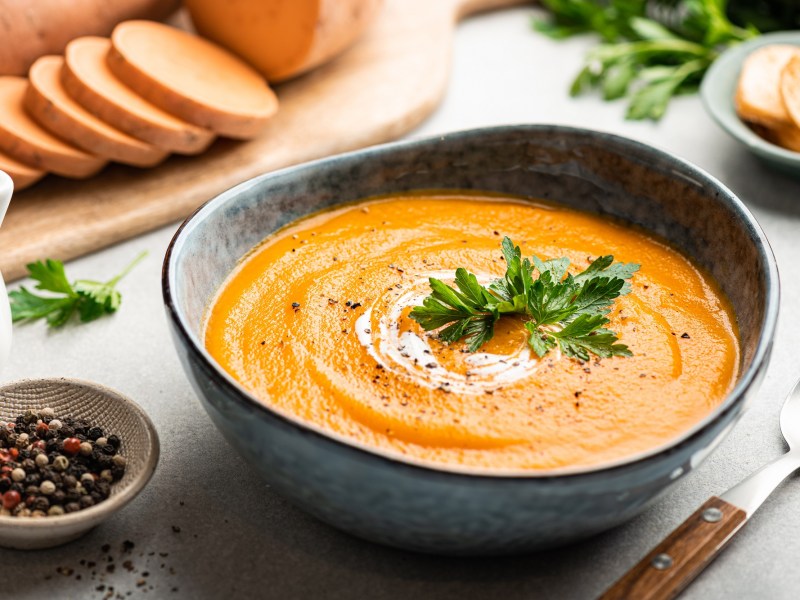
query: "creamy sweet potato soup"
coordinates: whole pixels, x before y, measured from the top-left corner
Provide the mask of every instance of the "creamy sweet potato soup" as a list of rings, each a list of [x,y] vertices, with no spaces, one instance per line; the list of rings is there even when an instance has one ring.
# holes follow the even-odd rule
[[[629,225],[554,205],[490,196],[431,193],[373,199],[302,219],[270,236],[248,256],[228,279],[211,306],[204,335],[208,352],[241,384],[269,407],[371,447],[427,463],[479,468],[539,470],[600,464],[661,445],[693,425],[718,405],[733,386],[739,363],[738,333],[732,308],[710,276],[669,245]],[[430,277],[452,284],[456,268],[465,267],[487,286],[507,271],[500,244],[504,235],[520,246],[523,257],[570,258],[569,273],[577,274],[599,256],[613,255],[615,261],[642,265],[630,280],[630,292],[615,299],[607,325],[629,349],[632,356],[576,358],[554,347],[541,358],[529,346],[525,320],[519,315],[501,316],[494,326],[494,337],[475,351],[469,351],[464,341],[442,342],[436,330],[426,331],[408,313],[431,293]]]

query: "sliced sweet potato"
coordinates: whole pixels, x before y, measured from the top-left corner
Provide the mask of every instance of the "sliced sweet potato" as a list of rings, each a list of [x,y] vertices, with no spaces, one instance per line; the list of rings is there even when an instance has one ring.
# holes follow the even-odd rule
[[[114,29],[108,63],[113,73],[123,82],[141,96],[170,113],[198,126],[209,129],[220,135],[242,139],[251,138],[259,134],[278,107],[277,98],[261,75],[240,59],[217,45],[193,34],[160,23],[139,20],[121,23]]]
[[[180,4],[179,0],[0,0],[0,75],[25,75],[32,64],[39,56],[62,53],[68,42],[76,37],[88,35],[109,35],[116,24],[128,19],[162,19],[172,13]]]
[[[110,126],[86,110],[66,93],[61,80],[61,76],[64,59],[59,56],[45,56],[38,59],[30,69],[28,87],[25,100],[25,106],[29,114],[43,127],[59,137],[85,150],[121,163],[143,167],[154,166],[163,160],[168,156],[168,152],[133,137]]]
[[[196,154],[205,150],[215,138],[213,133],[182,120],[166,112],[144,99],[116,78],[109,68],[106,60],[111,44],[109,39],[96,37],[83,37],[72,41],[67,45],[62,81],[68,94],[87,110],[112,126],[128,134],[165,150],[185,154]]]
[[[744,120],[764,125],[773,128],[780,128],[793,123],[785,107],[779,91],[782,70],[794,56],[800,56],[800,47],[788,45],[773,44],[759,48],[750,54],[743,64],[739,79],[735,101],[737,113]]]
[[[32,185],[37,182],[47,174],[44,171],[36,169],[22,163],[8,155],[0,151],[0,171],[6,172],[12,179],[16,191],[22,190]]]
[[[784,105],[790,117],[800,132],[800,52],[790,59],[783,69],[780,78],[780,94]]]
[[[106,163],[105,159],[88,153],[59,139],[43,128],[27,114],[24,108],[24,100],[28,84],[28,79],[12,76],[2,76],[0,80],[0,148],[12,157],[37,169],[48,171],[67,177],[80,179],[88,177],[98,172]]]

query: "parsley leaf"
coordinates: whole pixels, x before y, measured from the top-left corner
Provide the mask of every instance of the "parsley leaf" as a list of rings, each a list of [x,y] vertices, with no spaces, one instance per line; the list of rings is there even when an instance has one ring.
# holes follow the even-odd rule
[[[557,346],[566,356],[587,361],[590,353],[602,358],[633,355],[627,346],[618,342],[618,335],[604,327],[610,322],[606,316],[611,310],[615,299],[631,291],[630,280],[639,267],[636,263],[614,263],[613,255],[598,257],[583,271],[574,275],[567,272],[570,262],[566,257],[542,261],[539,257],[523,258],[519,248],[506,236],[502,242],[502,250],[507,266],[505,275],[484,288],[475,275],[462,268],[455,270],[455,289],[436,278],[429,279],[432,293],[423,299],[422,305],[413,308],[409,316],[427,330],[439,329],[438,337],[446,342],[456,342],[464,337],[469,352],[474,352],[493,337],[494,325],[502,314],[519,314],[529,318],[525,325],[529,332],[528,344],[540,358]],[[534,271],[539,273],[534,280]]]
[[[589,352],[601,358],[608,358],[614,356],[633,356],[625,344],[615,344],[618,340],[617,336],[611,331],[603,328],[610,320],[600,315],[583,314],[559,330],[539,332],[532,332],[532,336],[541,337],[548,349],[552,347],[557,343],[565,355],[585,361],[589,361]]]
[[[570,94],[575,96],[598,87],[606,101],[630,96],[626,118],[631,119],[647,119],[658,120],[663,116],[672,97],[683,92],[696,90],[707,69],[724,50],[758,34],[753,27],[739,27],[727,18],[725,0],[676,0],[655,2],[651,0],[542,0],[541,4],[551,12],[546,20],[535,19],[533,28],[555,39],[563,39],[576,35],[590,33],[598,35],[602,43],[589,51],[582,69],[572,83]],[[652,77],[656,68],[661,75],[656,80]]]
[[[30,278],[36,281],[35,289],[54,293],[56,296],[45,296],[33,293],[23,286],[18,290],[9,292],[9,296],[13,321],[31,321],[44,318],[50,327],[55,328],[63,326],[77,312],[81,322],[88,322],[116,311],[121,303],[121,293],[115,289],[117,284],[148,253],[144,252],[139,255],[117,276],[106,282],[87,280],[79,280],[71,284],[66,276],[63,263],[56,260],[48,259],[27,265]]]

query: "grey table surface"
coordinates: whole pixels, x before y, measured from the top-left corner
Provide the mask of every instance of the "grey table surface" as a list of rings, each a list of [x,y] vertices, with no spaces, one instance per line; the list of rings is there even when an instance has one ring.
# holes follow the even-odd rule
[[[67,264],[71,277],[109,277],[142,249],[150,250],[148,258],[120,285],[125,299],[119,314],[92,324],[50,333],[41,323],[16,328],[12,359],[0,376],[3,382],[26,377],[65,376],[95,380],[129,394],[149,412],[161,436],[162,455],[158,471],[145,491],[123,511],[85,537],[61,548],[34,552],[0,550],[1,595],[11,598],[90,598],[117,597],[194,598],[249,597],[280,598],[553,598],[594,598],[712,494],[718,494],[785,450],[778,426],[779,407],[800,372],[800,182],[768,170],[710,121],[696,96],[680,97],[659,124],[624,121],[624,103],[602,103],[595,95],[572,100],[565,93],[591,40],[550,41],[530,31],[530,20],[536,9],[516,9],[474,17],[461,25],[455,39],[452,79],[443,105],[411,136],[415,137],[485,125],[531,122],[569,124],[614,132],[645,141],[698,164],[732,188],[753,212],[771,240],[782,278],[781,316],[772,361],[756,401],[716,452],[655,505],[633,521],[590,540],[561,549],[519,557],[486,559],[457,559],[412,554],[362,542],[314,520],[275,494],[221,437],[201,407],[181,369],[170,339],[162,305],[160,283],[162,258],[177,224]],[[800,481],[790,479],[775,493],[726,550],[682,596],[687,599],[757,598],[800,599]],[[129,553],[121,549],[125,539],[136,545]]]

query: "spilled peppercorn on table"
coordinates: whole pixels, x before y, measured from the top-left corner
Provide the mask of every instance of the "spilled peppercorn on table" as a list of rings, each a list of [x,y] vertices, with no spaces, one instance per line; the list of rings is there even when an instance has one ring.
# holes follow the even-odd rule
[[[694,162],[722,180],[746,202],[766,231],[777,257],[783,284],[782,315],[771,364],[757,401],[715,453],[662,500],[632,522],[575,546],[526,556],[472,560],[410,554],[360,541],[312,519],[283,500],[228,446],[201,407],[181,369],[171,343],[161,301],[161,259],[176,226],[163,229],[69,264],[70,277],[110,277],[143,248],[151,253],[119,286],[124,300],[118,313],[85,326],[70,326],[51,334],[40,324],[15,328],[14,354],[1,376],[3,381],[25,377],[68,376],[96,380],[130,395],[149,412],[159,431],[163,448],[160,466],[151,483],[131,505],[84,538],[60,548],[32,553],[0,550],[5,593],[14,598],[120,598],[133,597],[192,598],[247,597],[308,598],[592,598],[603,591],[708,497],[721,492],[784,450],[777,424],[781,403],[797,375],[795,356],[800,340],[800,239],[800,182],[768,170],[722,132],[706,117],[696,96],[675,99],[662,123],[625,122],[623,103],[604,103],[595,97],[568,99],[567,88],[592,40],[578,39],[557,43],[533,33],[529,25],[534,9],[513,9],[466,22],[457,35],[451,84],[442,108],[412,135],[420,136],[484,125],[524,122],[551,122],[606,130],[651,143]],[[800,482],[790,479],[767,503],[718,560],[683,594],[686,599],[761,598],[790,599],[798,596],[800,573],[793,558],[800,554]]]

